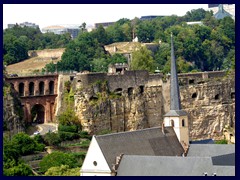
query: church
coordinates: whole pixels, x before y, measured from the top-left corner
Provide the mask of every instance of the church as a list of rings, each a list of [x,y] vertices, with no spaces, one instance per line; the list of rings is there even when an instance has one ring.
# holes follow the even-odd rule
[[[181,109],[180,95],[179,88],[176,62],[174,52],[173,38],[171,34],[171,74],[170,111],[165,114],[162,126],[132,131],[93,136],[87,153],[80,172],[80,176],[235,176],[235,145],[224,145],[214,144],[210,141],[202,141],[190,142],[189,138],[188,121],[188,116],[187,112]]]

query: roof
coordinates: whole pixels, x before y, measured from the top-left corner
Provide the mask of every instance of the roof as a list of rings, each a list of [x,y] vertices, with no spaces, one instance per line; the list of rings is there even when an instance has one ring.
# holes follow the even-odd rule
[[[141,130],[109,134],[107,135],[103,135],[95,136],[101,150],[110,168],[112,167],[112,164],[115,164],[115,158],[121,154],[130,155],[166,156],[181,156],[184,151],[172,127],[165,127],[165,136],[162,132],[162,129],[159,127],[155,127],[153,128],[149,128]]]
[[[207,157],[219,156],[228,154],[235,153],[235,145],[233,144],[191,144],[189,148],[187,156],[190,157],[190,156]]]
[[[212,139],[206,139],[202,140],[190,141],[190,144],[215,144],[214,140]]]
[[[235,153],[228,153],[230,154],[219,155],[221,156],[216,156],[212,157],[212,159],[213,165],[222,166],[235,166]]]
[[[154,156],[142,156],[124,155],[121,161],[117,172],[117,176],[203,176],[206,172],[210,177],[215,172],[217,176],[220,175],[235,175],[235,167],[214,166],[210,157],[188,157]],[[225,167],[228,171],[222,171]]]
[[[232,15],[223,9],[223,4],[219,4],[218,8],[219,8],[217,13],[215,14],[214,15],[215,18],[218,19],[223,19],[223,18],[228,16],[231,17],[232,17]]]
[[[188,115],[187,112],[186,112],[182,110],[171,110],[166,114],[163,116],[171,116],[173,117],[178,116],[176,117],[181,116],[187,116]]]

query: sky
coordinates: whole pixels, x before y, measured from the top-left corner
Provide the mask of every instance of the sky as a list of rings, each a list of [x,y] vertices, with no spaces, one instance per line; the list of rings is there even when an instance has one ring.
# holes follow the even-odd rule
[[[185,15],[187,11],[194,9],[202,8],[206,10],[208,9],[208,4],[3,4],[3,29],[7,28],[7,24],[13,24],[25,22],[29,22],[37,24],[41,29],[48,26],[55,25],[81,25],[84,21],[87,25],[94,25],[94,23],[109,22],[113,22],[118,20],[124,18],[132,19],[136,17],[140,18],[141,16],[154,15],[176,15],[181,16]]]

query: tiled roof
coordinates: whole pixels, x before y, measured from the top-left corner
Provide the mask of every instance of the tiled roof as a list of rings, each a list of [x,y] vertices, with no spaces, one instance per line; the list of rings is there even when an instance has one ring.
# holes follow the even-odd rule
[[[159,126],[154,128],[149,128],[141,130],[117,133],[112,134],[95,136],[97,141],[108,164],[110,169],[115,162],[115,158],[121,154],[128,155],[134,155],[157,156],[181,156],[184,151],[172,127],[165,127],[165,136],[162,132],[162,130]]]

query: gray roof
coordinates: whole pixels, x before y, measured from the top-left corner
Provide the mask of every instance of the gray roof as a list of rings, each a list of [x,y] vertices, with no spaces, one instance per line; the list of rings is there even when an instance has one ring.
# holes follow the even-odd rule
[[[232,15],[226,11],[224,10],[223,5],[224,4],[219,4],[218,8],[219,8],[217,13],[215,14],[214,15],[215,18],[218,19],[223,19],[223,18],[228,16],[231,17],[232,17]]]
[[[170,90],[171,88],[170,97],[171,101],[170,102],[170,110],[179,110],[181,109],[180,98],[179,87],[178,80],[177,69],[175,57],[174,52],[173,38],[171,33],[171,82],[170,86],[171,84]]]
[[[220,166],[235,166],[235,153],[229,153],[231,154],[226,154],[212,157],[212,159],[213,165]]]
[[[174,117],[183,116],[187,116],[188,115],[187,112],[186,112],[182,110],[171,110],[166,114],[163,116],[170,116]]]
[[[112,168],[112,164],[114,164],[116,156],[119,156],[120,154],[131,155],[167,156],[181,156],[184,151],[172,127],[165,127],[165,136],[162,132],[162,129],[159,127],[152,128],[148,128],[146,129],[133,131],[116,133],[104,135],[95,136],[97,141],[104,156],[110,168]]]
[[[224,166],[213,166],[212,161],[210,157],[187,157],[153,156],[142,156],[124,155],[121,161],[117,172],[117,176],[203,176],[205,172],[209,176],[213,175],[213,173],[217,173],[217,175],[235,175],[235,167],[227,167],[227,171],[221,171]]]
[[[191,144],[187,155],[188,157],[193,156],[204,157],[208,157],[219,156],[228,154],[235,153],[235,145],[233,144]]]
[[[190,141],[190,144],[215,144],[215,143],[213,139],[202,139],[204,140],[200,140]]]

